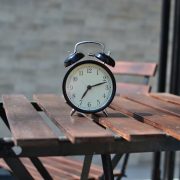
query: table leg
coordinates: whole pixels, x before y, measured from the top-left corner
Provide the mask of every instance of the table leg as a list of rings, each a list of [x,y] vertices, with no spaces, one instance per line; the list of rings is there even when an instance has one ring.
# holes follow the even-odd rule
[[[163,180],[173,180],[174,175],[175,159],[175,152],[171,151],[167,152],[165,154],[164,172],[164,175]]]
[[[179,180],[180,178],[180,165],[179,167]]]
[[[117,165],[120,161],[123,155],[123,153],[119,154],[115,154],[111,160],[112,164],[112,169],[114,170],[115,169]],[[99,178],[102,179],[104,178],[104,174],[101,174],[103,175]],[[116,176],[115,174],[114,176]],[[119,176],[118,174],[117,176]]]
[[[90,168],[93,156],[94,155],[85,155],[84,160],[82,172],[81,176],[81,180],[85,180],[88,179]]]
[[[27,170],[26,168],[18,158],[3,158],[4,160],[13,172],[18,179],[21,180],[33,180],[33,178]]]
[[[160,179],[161,172],[160,168],[161,160],[161,152],[157,152],[153,153],[153,163],[152,176],[152,180],[160,180],[161,178]]]
[[[101,154],[102,161],[104,174],[104,179],[107,180],[113,180],[114,179],[113,172],[112,164],[111,160],[111,156],[108,154]]]

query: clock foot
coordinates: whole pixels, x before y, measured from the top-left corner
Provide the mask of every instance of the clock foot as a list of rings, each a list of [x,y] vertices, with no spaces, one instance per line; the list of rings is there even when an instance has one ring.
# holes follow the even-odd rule
[[[90,115],[88,115],[84,113],[79,112],[73,109],[72,109],[70,113],[70,116],[73,116],[76,112],[76,116],[83,117],[85,117],[91,120],[92,120],[92,114]]]
[[[77,110],[72,109],[70,113],[70,116],[73,116],[76,111]]]
[[[106,117],[108,117],[108,113],[106,109],[104,109],[103,112]]]
[[[79,116],[79,117],[85,117],[85,114],[84,113],[81,113],[76,111],[76,110],[73,109],[71,110],[70,114],[72,117],[76,113],[77,116]],[[76,112],[77,112],[77,113]]]

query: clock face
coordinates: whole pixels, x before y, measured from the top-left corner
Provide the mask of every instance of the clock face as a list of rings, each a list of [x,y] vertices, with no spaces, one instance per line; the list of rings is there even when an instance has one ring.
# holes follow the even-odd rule
[[[110,70],[104,65],[103,64],[96,61],[88,60],[78,63],[69,69],[64,78],[63,85],[63,93],[66,100],[69,105],[74,109],[80,112],[87,113],[94,113],[102,110],[108,106],[110,104],[114,97],[116,89],[116,85],[114,77]]]

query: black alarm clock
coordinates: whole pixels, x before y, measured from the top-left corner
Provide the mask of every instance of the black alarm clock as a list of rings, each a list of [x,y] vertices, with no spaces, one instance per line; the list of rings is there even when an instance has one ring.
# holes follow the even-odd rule
[[[76,44],[74,49],[74,53],[70,54],[68,58],[64,62],[65,67],[71,66],[65,75],[63,82],[63,94],[66,101],[68,105],[69,105],[73,108],[73,112],[77,111],[81,113],[96,113],[105,110],[109,105],[112,101],[115,95],[116,89],[116,84],[115,79],[112,73],[106,64],[113,67],[115,66],[115,61],[108,55],[104,53],[105,45],[99,42],[87,41],[83,41]],[[77,52],[77,46],[88,43],[95,44],[102,47],[102,51],[94,54],[90,53],[87,55],[90,57],[95,57],[95,60],[89,59],[81,59],[86,56],[81,52]]]

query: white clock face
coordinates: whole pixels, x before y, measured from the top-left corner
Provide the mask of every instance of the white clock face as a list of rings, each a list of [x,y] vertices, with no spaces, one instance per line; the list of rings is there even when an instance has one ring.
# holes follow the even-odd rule
[[[112,100],[114,96],[115,92],[115,82],[114,78],[112,74],[107,67],[98,62],[88,60],[90,61],[84,61],[73,66],[67,73],[64,79],[63,86],[63,92],[66,99],[69,104],[76,110],[87,113],[96,112],[97,112],[105,108]]]

